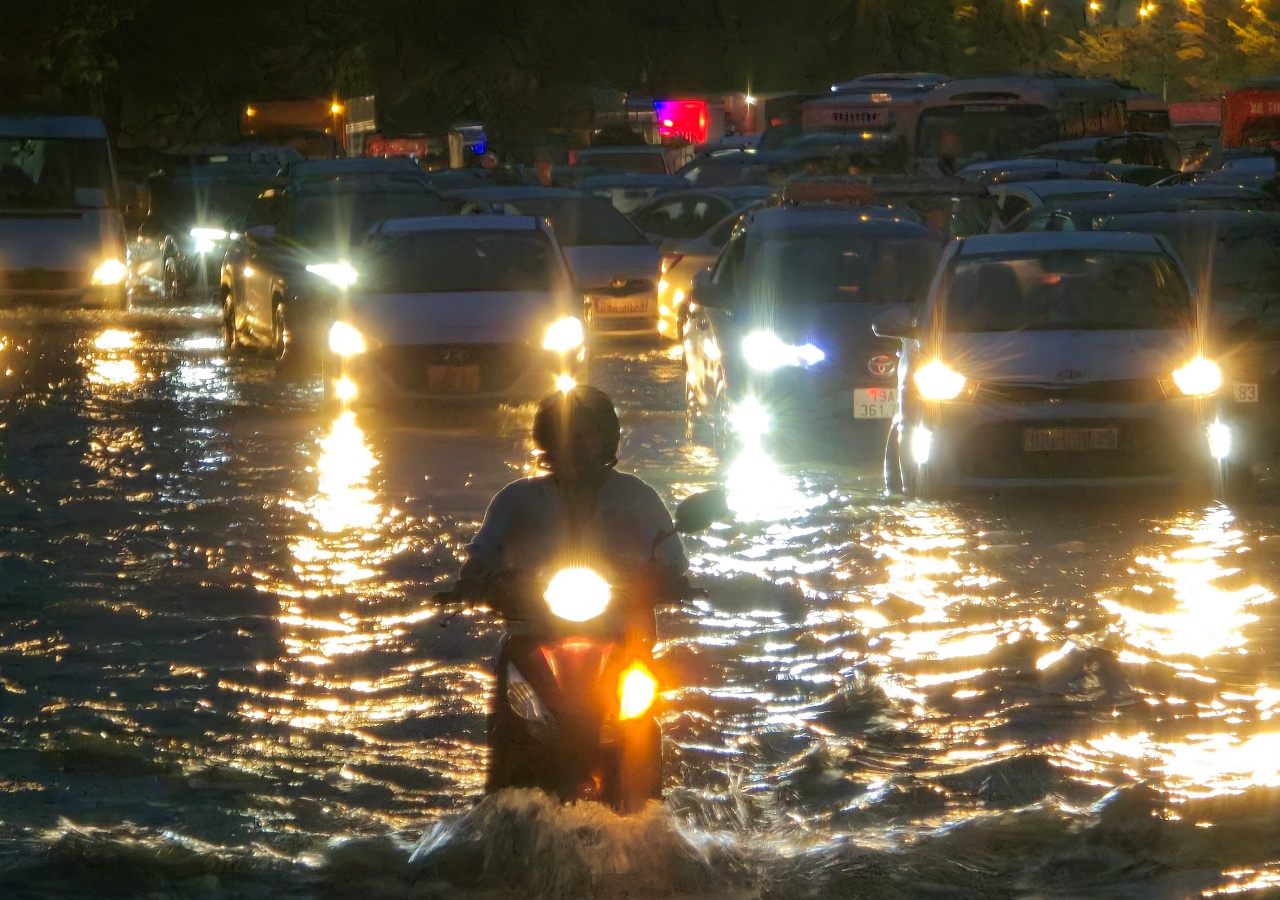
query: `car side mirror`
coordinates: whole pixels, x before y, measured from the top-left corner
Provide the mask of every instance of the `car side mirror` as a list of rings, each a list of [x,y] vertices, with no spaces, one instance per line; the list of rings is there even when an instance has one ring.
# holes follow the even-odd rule
[[[689,496],[676,507],[674,523],[675,530],[680,533],[689,534],[703,531],[720,521],[727,519],[730,513],[725,492],[717,488]]]
[[[875,336],[885,338],[904,339],[913,339],[919,336],[919,331],[914,314],[901,309],[897,309],[887,312],[873,321],[871,329]]]
[[[256,241],[270,241],[276,239],[277,231],[274,225],[266,224],[250,226],[245,232],[246,236]]]
[[[697,273],[693,280],[691,290],[691,300],[702,306],[714,308],[725,306],[726,292],[723,286],[711,281],[711,269],[707,268]]]

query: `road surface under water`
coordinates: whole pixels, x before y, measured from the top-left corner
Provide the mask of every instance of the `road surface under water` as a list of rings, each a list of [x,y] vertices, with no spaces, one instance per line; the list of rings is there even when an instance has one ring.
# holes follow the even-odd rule
[[[623,468],[650,480],[669,501],[726,482],[739,519],[686,542],[707,600],[661,613],[666,802],[625,820],[592,805],[563,808],[525,791],[483,799],[484,725],[501,626],[479,612],[448,617],[431,603],[498,487],[529,471],[528,408],[458,416],[346,417],[321,414],[317,385],[277,382],[267,362],[224,358],[212,309],[117,314],[10,314],[0,317],[0,896],[9,897],[814,897],[1176,897],[1276,891],[1280,877],[1280,645],[1275,588],[1280,582],[1280,507],[1262,502],[1232,510],[1203,498],[1039,496],[941,504],[886,501],[879,490],[880,433],[873,425],[824,425],[785,437],[775,458],[753,453],[724,463],[684,438],[680,361],[664,348],[617,346],[599,354],[593,376],[624,408]]]

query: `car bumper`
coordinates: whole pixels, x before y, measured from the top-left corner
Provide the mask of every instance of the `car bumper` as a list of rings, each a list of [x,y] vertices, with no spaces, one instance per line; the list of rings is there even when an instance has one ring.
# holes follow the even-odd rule
[[[659,334],[659,306],[656,293],[651,291],[640,294],[625,296],[588,296],[590,327],[594,334],[614,336],[653,336]]]
[[[49,290],[16,290],[0,289],[0,307],[6,308],[29,307],[77,308],[98,308],[117,309],[126,306],[126,287],[122,284],[110,286]]]
[[[934,489],[1009,486],[1073,486],[1178,484],[1211,478],[1217,462],[1211,450],[1208,427],[1216,421],[1213,405],[1190,398],[1149,403],[928,403],[902,426],[903,465],[913,467]],[[1031,449],[1028,444],[1037,435],[1068,430],[1101,432],[1114,436],[1115,447],[1093,449]]]
[[[368,353],[342,360],[330,355],[325,367],[325,377],[337,396],[358,405],[388,405],[420,403],[487,403],[538,399],[556,390],[559,376],[575,377],[586,370],[585,354],[564,356],[534,347],[515,345],[420,346],[375,348]],[[344,377],[350,384],[338,390],[337,382]],[[355,397],[342,397],[353,390]]]

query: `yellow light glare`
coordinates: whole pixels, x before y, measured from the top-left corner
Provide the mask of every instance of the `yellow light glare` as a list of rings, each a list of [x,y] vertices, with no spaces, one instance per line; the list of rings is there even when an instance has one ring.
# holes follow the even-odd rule
[[[127,274],[127,267],[120,260],[112,258],[106,260],[97,267],[92,275],[92,283],[96,285],[113,285],[118,284],[124,280]]]
[[[357,394],[357,385],[348,377],[343,375],[335,384],[335,394],[341,401],[348,402],[354,399]]]
[[[561,374],[556,377],[555,382],[556,390],[562,393],[566,393],[574,389],[577,385],[576,380],[571,376],[567,374]]]
[[[332,104],[330,109],[332,114],[337,115],[343,112],[343,105],[336,103]]]
[[[548,585],[543,596],[551,612],[558,617],[575,622],[584,622],[599,616],[607,607],[611,598],[611,586],[599,575],[587,567],[570,567],[557,572]]]
[[[255,275],[255,271],[251,266],[247,265],[243,269],[243,276],[246,278],[251,278]]]
[[[94,340],[94,347],[99,350],[123,350],[132,348],[135,343],[135,333],[116,329],[107,329]]]
[[[561,319],[549,326],[544,336],[542,345],[544,349],[559,353],[567,353],[583,345],[585,338],[585,333],[581,320],[575,317],[570,316]]]
[[[1221,387],[1222,377],[1220,369],[1214,362],[1198,356],[1185,366],[1173,372],[1173,378],[1178,388],[1185,394],[1191,396],[1206,396],[1214,393]]]
[[[366,346],[363,336],[356,328],[345,322],[337,321],[331,327],[329,332],[328,343],[331,350],[341,356],[352,356],[365,352]]]
[[[964,390],[965,378],[944,365],[940,360],[934,360],[921,367],[915,374],[915,381],[922,398],[929,400],[953,400]]]
[[[655,676],[639,661],[635,661],[620,677],[618,690],[619,702],[619,719],[624,721],[641,717],[652,706],[657,694],[657,682]]]

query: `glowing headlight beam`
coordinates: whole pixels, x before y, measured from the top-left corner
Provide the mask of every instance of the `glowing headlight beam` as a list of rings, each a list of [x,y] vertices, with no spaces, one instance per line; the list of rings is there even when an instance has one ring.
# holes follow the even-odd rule
[[[229,234],[223,229],[203,227],[195,227],[189,230],[190,236],[198,240],[219,241],[226,239]]]
[[[799,367],[812,366],[825,359],[825,353],[812,344],[796,345],[787,344],[771,331],[759,330],[750,333],[744,338],[742,347],[744,356],[749,366],[760,371],[769,371],[786,366]]]
[[[915,374],[914,378],[921,396],[928,400],[953,400],[965,389],[965,378],[948,367],[938,360],[934,360],[922,366]]]
[[[335,353],[341,356],[352,356],[365,352],[366,344],[362,335],[356,328],[345,322],[339,321],[333,323],[329,331],[328,342],[330,349]]]
[[[1198,356],[1186,365],[1172,373],[1176,386],[1185,394],[1191,396],[1205,396],[1213,394],[1222,386],[1222,373],[1218,366],[1210,360]]]
[[[97,267],[91,276],[92,283],[96,285],[113,285],[121,283],[127,275],[127,267],[120,260],[112,258],[106,260]]]
[[[732,408],[729,418],[730,424],[736,433],[745,440],[753,440],[759,438],[768,432],[771,425],[771,416],[763,404],[756,397],[748,397]]]
[[[619,704],[619,719],[624,721],[640,717],[652,706],[657,694],[657,680],[642,662],[637,660],[621,675],[618,688]]]
[[[581,320],[575,317],[569,316],[561,319],[549,326],[545,333],[542,344],[543,348],[550,351],[560,353],[567,353],[582,346],[585,339],[585,332]]]
[[[336,263],[320,263],[307,265],[305,270],[320,277],[340,288],[348,288],[358,280],[358,273],[348,262],[338,262]]]
[[[587,567],[570,567],[557,572],[548,585],[543,595],[551,612],[558,617],[575,622],[585,622],[602,614],[609,604],[611,597],[611,586],[599,575]]]

